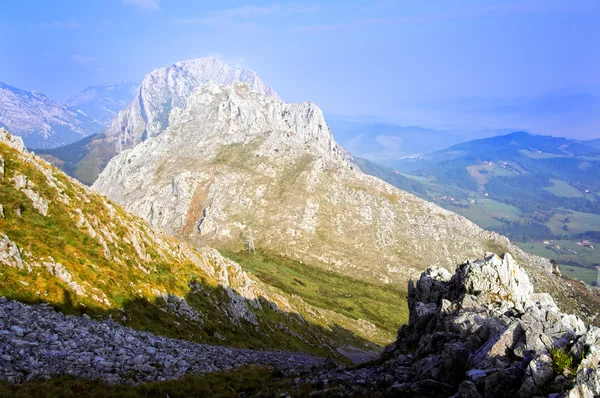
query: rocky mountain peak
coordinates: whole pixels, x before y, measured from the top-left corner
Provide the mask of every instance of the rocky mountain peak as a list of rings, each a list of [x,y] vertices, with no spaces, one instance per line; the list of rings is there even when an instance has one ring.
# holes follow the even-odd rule
[[[180,62],[167,67],[157,69],[147,74],[143,80],[138,93],[131,104],[121,112],[105,134],[115,143],[117,151],[130,148],[150,137],[156,136],[169,126],[169,116],[172,109],[177,108],[182,109],[186,107],[191,94],[202,84],[210,82],[215,82],[221,85],[230,85],[240,82],[247,83],[253,91],[277,98],[275,91],[264,83],[256,73],[232,67],[214,58],[202,58]]]

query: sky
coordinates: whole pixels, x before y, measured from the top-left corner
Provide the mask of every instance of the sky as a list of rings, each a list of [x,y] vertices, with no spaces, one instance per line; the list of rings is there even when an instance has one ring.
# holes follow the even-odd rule
[[[212,56],[238,67],[254,70],[288,102],[313,101],[329,114],[450,130],[520,128],[580,138],[600,137],[600,6],[596,0],[534,0],[480,1],[458,0],[305,1],[291,2],[277,1],[116,0],[1,0],[0,27],[0,81],[23,89],[41,91],[54,100],[63,100],[89,85],[122,80],[140,81],[147,72],[182,60]]]

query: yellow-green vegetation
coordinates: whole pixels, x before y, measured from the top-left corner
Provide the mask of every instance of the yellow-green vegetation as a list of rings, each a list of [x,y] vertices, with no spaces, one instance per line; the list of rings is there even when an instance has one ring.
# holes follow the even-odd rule
[[[276,193],[279,197],[289,190],[296,182],[300,176],[304,171],[308,170],[310,166],[313,161],[313,156],[306,154],[296,160],[291,166],[286,168],[278,179],[276,187]]]
[[[566,225],[568,226],[568,233],[572,235],[573,234],[583,233],[587,231],[594,231],[599,229],[600,221],[600,215],[564,209],[559,209],[546,224],[551,229],[552,233],[560,236],[566,233],[563,229],[565,223],[564,221],[566,217],[569,221]]]
[[[0,296],[30,303],[46,302],[65,312],[78,314],[86,313],[94,317],[112,316],[116,320],[131,327],[167,336],[200,342],[250,348],[302,351],[344,360],[335,348],[347,344],[364,347],[368,342],[356,335],[352,319],[332,311],[322,311],[273,287],[252,280],[237,264],[230,262],[211,249],[196,250],[151,228],[143,221],[80,184],[31,154],[23,153],[0,141],[0,153],[4,166],[0,179],[0,201],[5,215],[0,218],[0,240],[6,235],[9,246],[14,244],[18,251],[0,262]],[[248,308],[256,317],[256,323],[247,322],[229,306],[237,288],[247,300]],[[198,320],[169,310],[169,294],[183,298],[198,315]],[[29,197],[32,191],[48,203],[46,216],[39,211]],[[261,307],[249,305],[252,300],[259,302]],[[17,265],[16,259],[20,256],[22,263]]]
[[[556,373],[561,374],[567,374],[574,370],[574,366],[573,356],[562,348],[553,348],[551,351],[551,356],[553,363],[553,367]]]
[[[305,264],[274,254],[259,250],[255,254],[224,252],[224,255],[240,264],[267,284],[277,287],[290,294],[298,296],[308,303],[320,308],[330,309],[356,320],[363,319],[375,324],[381,332],[373,336],[373,341],[380,344],[388,343],[394,339],[400,326],[408,321],[408,310],[406,298],[407,292],[394,285],[376,285]]]
[[[248,143],[236,143],[223,146],[215,156],[212,161],[213,164],[218,165],[226,165],[233,168],[236,168],[245,170],[254,169],[253,167],[257,162],[253,160],[254,156],[254,151],[259,148],[263,140],[259,139],[256,139]]]
[[[596,283],[598,278],[598,271],[595,269],[587,268],[571,265],[559,264],[562,275],[582,281],[589,284]]]

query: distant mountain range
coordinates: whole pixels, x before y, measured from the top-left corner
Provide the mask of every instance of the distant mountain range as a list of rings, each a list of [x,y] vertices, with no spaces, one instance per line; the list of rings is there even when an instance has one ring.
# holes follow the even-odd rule
[[[596,148],[599,148],[600,150],[600,138],[592,140],[590,140],[585,142],[586,145]]]
[[[507,135],[475,140],[451,146],[449,148],[397,162],[395,168],[390,168],[360,159],[356,162],[363,171],[381,178],[399,187],[465,216],[485,228],[499,232],[519,241],[537,241],[591,239],[600,241],[600,150],[597,146],[599,139],[585,142],[556,137],[533,135],[521,132],[516,132]],[[592,266],[600,263],[600,256],[591,251],[570,249],[572,252],[556,249],[556,253],[550,250],[536,253],[560,259],[563,263]]]
[[[47,149],[69,144],[79,140],[87,136],[99,133],[109,126],[117,112],[131,102],[136,92],[137,85],[131,82],[119,82],[87,87],[82,92],[62,103],[51,100],[45,95],[36,91],[28,91],[5,84],[0,82],[0,126],[5,128],[22,137],[27,147],[37,149]]]
[[[85,113],[71,109],[64,105],[51,100],[43,94],[35,91],[27,91],[0,83],[0,126],[5,128],[22,137],[26,145],[31,148],[50,148],[74,142],[88,135],[100,132],[104,127]]]
[[[115,83],[107,83],[98,85],[90,86],[74,96],[67,99],[64,103],[67,107],[80,111],[91,117],[105,128],[109,127],[119,111],[127,106],[136,95],[139,84],[131,81],[122,81]]]

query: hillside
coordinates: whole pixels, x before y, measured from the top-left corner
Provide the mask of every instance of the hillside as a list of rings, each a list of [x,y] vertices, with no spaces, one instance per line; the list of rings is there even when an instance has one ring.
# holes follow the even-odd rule
[[[457,265],[453,274],[442,268],[430,267],[409,285],[410,322],[399,330],[398,337],[377,360],[355,367],[333,366],[331,362],[305,355],[282,352],[261,352],[206,346],[162,338],[124,328],[110,321],[104,323],[56,314],[46,306],[28,306],[0,299],[0,329],[11,327],[11,332],[0,334],[0,391],[1,396],[20,397],[40,396],[171,397],[290,397],[429,397],[433,396],[472,397],[591,397],[600,395],[600,329],[586,324],[575,315],[561,311],[550,294],[535,290],[527,273],[509,254],[489,254],[482,259]],[[38,343],[51,340],[51,350],[38,347]],[[62,346],[77,347],[62,354]],[[230,369],[246,363],[257,365]]]
[[[274,97],[252,91],[247,85],[220,86],[214,82],[199,87],[189,98],[185,108],[173,108],[169,114],[169,128],[113,158],[92,187],[154,225],[199,247],[208,244],[226,252],[235,254],[247,250],[251,232],[254,246],[268,256],[274,255],[297,261],[307,268],[315,267],[375,284],[405,285],[408,279],[432,264],[449,267],[465,258],[474,258],[488,251],[509,251],[525,265],[535,276],[535,283],[550,291],[571,310],[587,312],[567,291],[572,288],[552,276],[549,262],[526,254],[502,236],[483,230],[464,218],[364,174],[347,161],[346,155],[334,141],[321,112],[313,103],[287,104]],[[251,267],[247,259],[238,258],[243,267]],[[292,281],[278,281],[287,287]],[[587,296],[575,299],[589,300]]]
[[[600,151],[584,142],[548,136],[537,136],[524,133],[514,133],[508,135],[472,141],[458,145],[413,159],[406,159],[396,171],[380,166],[361,167],[366,172],[383,178],[387,181],[463,215],[481,226],[501,233],[519,242],[522,247],[535,253],[558,261],[564,265],[563,271],[568,272],[576,265],[592,268],[600,262],[600,256],[591,246],[598,242],[598,234],[600,230],[600,193]],[[596,275],[583,279],[589,282],[596,282]],[[580,244],[585,240],[593,243]]]
[[[34,148],[51,148],[71,143],[89,135],[99,133],[103,129],[102,125],[86,114],[69,108],[64,105],[51,100],[43,94],[35,91],[31,92],[0,83],[0,126],[5,128],[22,137],[27,147]]]
[[[127,326],[171,337],[206,343],[248,348],[299,350],[341,359],[338,348],[348,345],[369,351],[391,340],[398,325],[406,321],[406,311],[396,311],[384,321],[368,314],[387,314],[404,302],[402,291],[371,289],[365,283],[333,275],[328,278],[329,299],[326,304],[311,296],[304,302],[302,289],[291,293],[265,283],[210,248],[193,248],[166,235],[64,174],[36,156],[26,151],[20,139],[0,130],[1,177],[0,182],[0,264],[0,296],[29,303],[48,303],[66,313],[85,314],[99,319],[109,316]],[[295,273],[297,284],[321,289],[322,283],[305,269],[305,276]],[[354,299],[363,311],[350,309]],[[356,295],[352,298],[340,299],[350,291]]]

